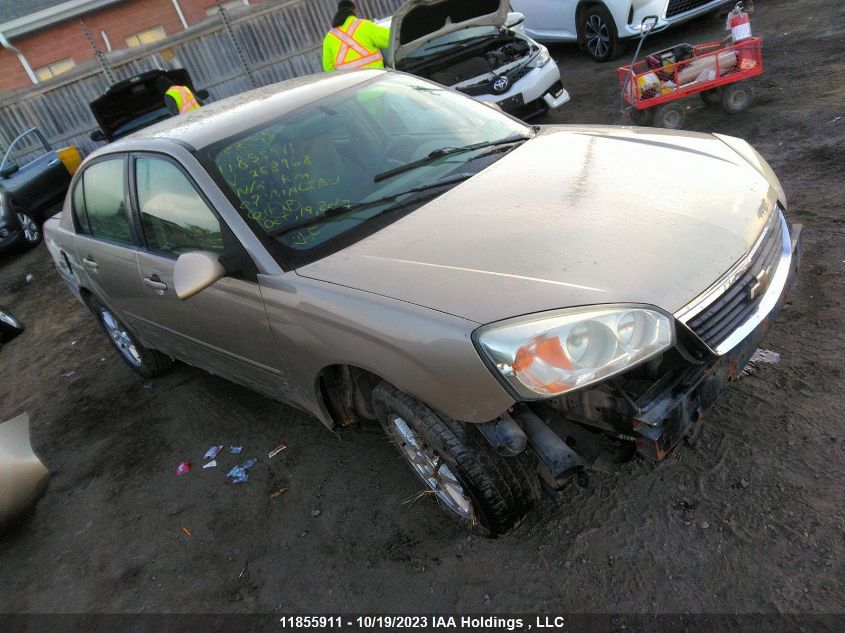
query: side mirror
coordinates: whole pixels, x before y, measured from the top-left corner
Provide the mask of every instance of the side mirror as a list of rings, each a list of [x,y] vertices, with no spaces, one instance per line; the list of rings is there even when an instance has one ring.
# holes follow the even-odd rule
[[[524,14],[516,12],[509,12],[505,23],[505,27],[511,29],[520,25],[524,23],[525,18]]]
[[[183,300],[189,298],[210,286],[226,276],[226,271],[219,261],[219,254],[204,251],[195,251],[180,255],[175,264],[173,278],[176,295]]]
[[[4,165],[0,171],[0,177],[6,178],[17,172],[19,169],[18,163],[10,162]]]
[[[210,95],[208,91],[204,89],[203,89],[196,91],[196,95],[200,100],[204,101],[208,99]]]
[[[90,133],[90,140],[98,142],[106,140],[104,133],[101,129],[96,129]]]

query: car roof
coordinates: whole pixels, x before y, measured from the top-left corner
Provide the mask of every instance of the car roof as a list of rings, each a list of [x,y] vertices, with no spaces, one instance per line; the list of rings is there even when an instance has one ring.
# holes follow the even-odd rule
[[[339,72],[315,74],[285,81],[245,92],[207,105],[183,115],[172,117],[122,138],[104,148],[110,152],[131,150],[139,142],[155,140],[169,140],[198,149],[274,120],[288,112],[321,100],[347,88],[363,83],[387,72],[382,70],[354,70]]]

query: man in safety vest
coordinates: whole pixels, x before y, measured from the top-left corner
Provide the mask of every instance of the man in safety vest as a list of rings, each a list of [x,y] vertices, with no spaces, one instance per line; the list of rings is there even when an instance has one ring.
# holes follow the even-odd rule
[[[185,86],[175,85],[173,81],[166,77],[159,77],[156,83],[158,89],[164,93],[163,96],[167,110],[174,116],[200,108],[202,104],[189,88]]]
[[[324,38],[323,47],[323,67],[326,72],[360,68],[384,68],[384,61],[381,50],[389,48],[390,30],[375,24],[371,21],[356,17],[356,6],[352,0],[340,0],[337,11],[332,23],[333,27]]]

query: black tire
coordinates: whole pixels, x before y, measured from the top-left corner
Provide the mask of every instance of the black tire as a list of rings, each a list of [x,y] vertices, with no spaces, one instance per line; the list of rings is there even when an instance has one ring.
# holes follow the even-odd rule
[[[606,62],[618,58],[624,51],[624,42],[619,39],[616,25],[610,13],[603,4],[595,4],[585,9],[581,14],[580,25],[581,43],[588,54],[597,62]]]
[[[704,104],[711,107],[721,105],[721,88],[715,88],[713,89],[704,91],[699,93],[701,99]]]
[[[752,86],[746,82],[735,82],[721,87],[721,104],[724,111],[730,114],[735,114],[744,111],[753,104],[754,95]]]
[[[661,104],[654,109],[654,126],[670,129],[682,129],[685,118],[685,108],[676,101]]]
[[[653,124],[655,116],[655,112],[654,108],[648,108],[641,110],[635,108],[630,111],[630,119],[632,124],[636,126],[650,126]]]
[[[144,378],[153,378],[167,371],[172,366],[173,361],[169,356],[143,346],[119,318],[107,307],[92,297],[88,297],[86,303],[97,318],[109,341],[119,355],[130,368]],[[120,332],[115,332],[115,326]]]
[[[540,498],[539,480],[527,454],[507,458],[497,454],[475,427],[439,416],[429,408],[387,383],[382,382],[373,391],[373,404],[378,418],[386,432],[413,470],[434,494],[439,504],[453,520],[467,529],[486,537],[494,537],[505,534],[521,523]],[[396,426],[396,417],[419,439],[421,449],[434,453],[439,477],[448,482],[457,481],[469,507],[463,514],[438,494],[434,486],[426,481],[410,460],[407,450],[414,450]],[[445,464],[446,474],[442,472]]]
[[[43,239],[43,235],[41,227],[31,214],[23,211],[17,211],[16,215],[23,234],[23,245],[28,248],[33,248],[40,244]]]

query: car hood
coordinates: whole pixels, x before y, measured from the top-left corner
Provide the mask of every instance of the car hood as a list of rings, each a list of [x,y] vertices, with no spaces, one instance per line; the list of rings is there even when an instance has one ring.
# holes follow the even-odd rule
[[[477,0],[470,2],[463,0],[409,0],[393,14],[391,24],[391,48],[394,65],[414,50],[432,40],[452,32],[475,26],[504,26],[509,12],[509,3],[505,0]]]
[[[635,128],[562,126],[547,128],[485,170],[375,234],[328,257],[298,269],[300,275],[376,293],[483,323],[540,311],[591,304],[632,303],[650,304],[674,314],[707,289],[751,248],[773,210],[780,188],[716,136]]]

